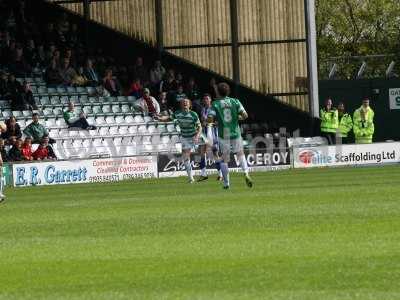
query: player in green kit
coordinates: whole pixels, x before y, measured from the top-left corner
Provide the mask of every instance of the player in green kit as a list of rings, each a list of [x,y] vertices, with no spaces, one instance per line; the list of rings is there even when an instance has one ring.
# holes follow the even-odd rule
[[[212,123],[215,119],[218,123],[219,145],[222,156],[221,169],[224,180],[224,189],[229,189],[230,185],[228,163],[230,159],[230,155],[231,151],[237,155],[240,163],[240,166],[244,173],[245,177],[245,181],[248,187],[253,187],[253,182],[249,175],[248,167],[245,155],[243,149],[243,142],[239,125],[239,120],[245,120],[248,116],[244,108],[238,99],[229,97],[230,91],[230,86],[226,83],[220,83],[218,86],[218,91],[221,97],[213,102],[212,107],[208,116],[208,122]]]
[[[185,167],[189,178],[189,184],[194,182],[192,171],[192,167],[190,157],[192,151],[196,145],[203,141],[201,124],[198,116],[196,112],[190,110],[191,104],[190,99],[184,99],[180,101],[180,109],[174,112],[171,117],[163,116],[157,118],[161,121],[168,121],[172,119],[177,122],[181,130],[182,155],[184,160]]]

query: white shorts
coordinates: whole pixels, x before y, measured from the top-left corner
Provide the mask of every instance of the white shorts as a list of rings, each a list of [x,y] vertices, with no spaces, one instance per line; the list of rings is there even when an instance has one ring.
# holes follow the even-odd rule
[[[205,138],[202,134],[199,138],[198,143],[195,143],[193,139],[193,137],[189,138],[181,137],[182,150],[193,150],[197,147],[196,146],[204,145],[205,143]]]
[[[234,139],[219,139],[219,146],[220,150],[223,155],[225,154],[236,153],[243,151],[243,141],[241,137]]]

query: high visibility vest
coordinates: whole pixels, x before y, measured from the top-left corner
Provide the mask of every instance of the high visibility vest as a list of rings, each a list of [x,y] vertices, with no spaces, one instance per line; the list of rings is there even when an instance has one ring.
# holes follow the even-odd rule
[[[374,116],[374,112],[369,106],[367,109],[365,115],[365,119],[364,121],[361,117],[361,110],[363,110],[363,107],[361,107],[355,111],[353,117],[353,129],[356,143],[363,144],[365,144],[372,143],[373,139],[374,129],[374,122],[373,124]]]
[[[320,112],[321,124],[321,132],[336,133],[339,126],[338,113],[338,111],[333,109],[329,111],[329,112],[324,109],[326,108],[322,108]]]
[[[339,130],[340,136],[344,138],[348,137],[349,132],[353,129],[353,123],[352,118],[349,114],[345,113],[345,115],[344,113],[340,119],[339,117]]]

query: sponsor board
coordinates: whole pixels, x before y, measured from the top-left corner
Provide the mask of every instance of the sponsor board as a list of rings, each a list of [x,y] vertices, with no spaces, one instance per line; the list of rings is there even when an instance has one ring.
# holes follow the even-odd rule
[[[274,152],[256,151],[245,151],[246,158],[250,172],[263,171],[271,171],[291,168],[289,151]],[[184,176],[186,175],[185,166],[180,156],[159,155],[158,164],[159,177],[173,177]],[[239,160],[236,154],[232,154],[228,165],[230,170],[234,172],[242,170],[239,167]],[[192,164],[193,174],[196,176],[200,175],[200,168],[199,166],[200,156],[195,154],[192,158]],[[217,172],[214,161],[209,159],[207,162],[207,173],[212,174]]]
[[[331,146],[314,147],[304,148],[293,148],[293,164],[294,168],[309,168],[316,167],[339,166],[344,166],[376,164],[393,163],[400,162],[400,143],[378,143],[374,144],[341,145]]]
[[[395,110],[400,109],[400,88],[392,88],[394,89],[389,89],[389,100],[390,108],[391,110]]]
[[[129,157],[85,160],[65,161],[50,161],[33,163],[13,164],[13,185],[17,187],[41,185],[49,185],[98,182],[110,182],[138,178],[150,178],[157,177],[157,156],[138,156],[136,157]]]

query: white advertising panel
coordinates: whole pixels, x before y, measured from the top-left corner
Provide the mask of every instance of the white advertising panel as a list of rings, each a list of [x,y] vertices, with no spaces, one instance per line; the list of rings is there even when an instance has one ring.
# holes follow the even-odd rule
[[[294,168],[307,168],[318,167],[341,166],[393,163],[400,162],[400,143],[377,143],[373,144],[340,145],[332,146],[315,147],[303,148],[293,148],[293,162]]]
[[[145,156],[141,157],[137,157],[110,158],[100,159],[65,161],[52,161],[17,164],[13,164],[13,183],[15,187],[42,185],[51,185],[81,183],[106,182],[111,182],[136,178],[150,178],[157,177],[157,156]]]

